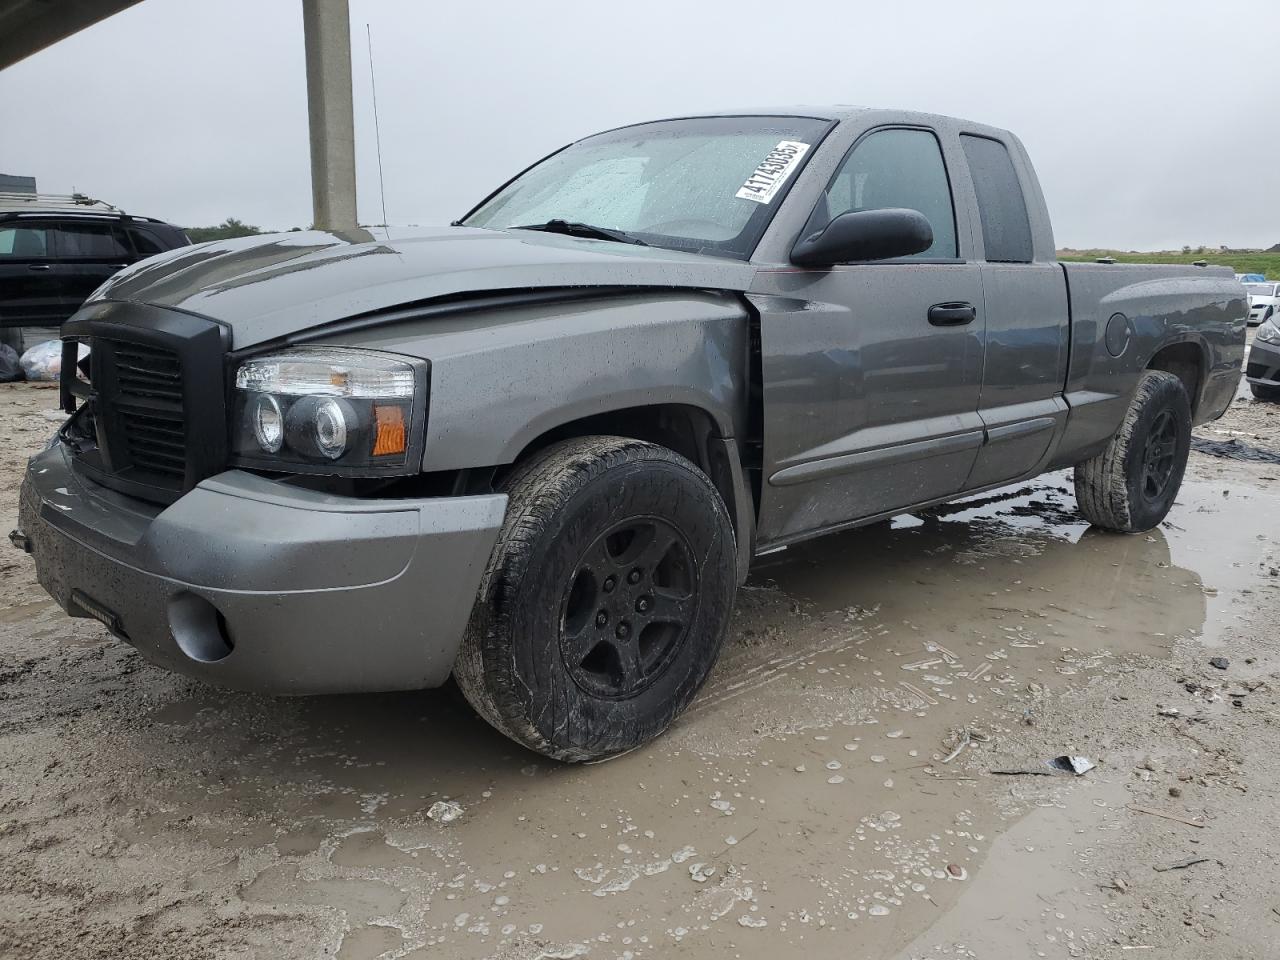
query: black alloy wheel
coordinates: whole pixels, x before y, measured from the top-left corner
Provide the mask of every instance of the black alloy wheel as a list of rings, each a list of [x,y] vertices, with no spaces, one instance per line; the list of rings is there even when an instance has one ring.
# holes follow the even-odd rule
[[[622,699],[636,695],[654,682],[675,658],[694,621],[697,610],[698,572],[692,551],[685,537],[665,519],[650,516],[626,519],[597,537],[582,557],[567,590],[560,622],[560,651],[571,676],[583,690],[597,697]]]
[[[1150,503],[1158,502],[1164,495],[1174,471],[1178,442],[1178,433],[1173,410],[1165,409],[1159,412],[1152,424],[1144,445],[1141,488],[1143,497]]]

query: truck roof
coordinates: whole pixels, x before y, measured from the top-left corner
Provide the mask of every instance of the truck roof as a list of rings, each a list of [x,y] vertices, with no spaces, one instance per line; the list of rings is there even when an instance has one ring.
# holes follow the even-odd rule
[[[1017,143],[1019,139],[1009,130],[970,120],[922,111],[842,104],[832,105],[792,104],[749,108],[734,108],[711,110],[665,117],[657,117],[621,125],[618,129],[666,120],[718,117],[780,116],[787,117],[805,117],[820,120],[839,122],[861,119],[880,124],[901,124],[927,126],[935,129],[977,134]],[[610,131],[597,131],[584,135],[583,140],[597,133]]]
[[[991,125],[950,116],[915,110],[844,104],[825,105],[807,104],[790,104],[747,108],[717,109],[663,119],[679,119],[714,116],[795,116],[834,121],[843,121],[855,119],[867,114],[882,114],[889,118],[902,122],[936,126],[940,124],[950,125],[954,124],[967,128],[994,130]]]

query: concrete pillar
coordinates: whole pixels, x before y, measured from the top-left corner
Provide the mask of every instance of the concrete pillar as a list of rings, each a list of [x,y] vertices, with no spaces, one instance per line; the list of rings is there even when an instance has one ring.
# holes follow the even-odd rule
[[[347,0],[302,0],[308,98],[314,223],[317,230],[355,230],[357,218],[349,13]]]

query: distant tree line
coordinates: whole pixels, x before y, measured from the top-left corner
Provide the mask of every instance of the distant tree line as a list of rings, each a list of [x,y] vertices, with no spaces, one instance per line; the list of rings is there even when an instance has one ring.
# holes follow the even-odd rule
[[[1214,250],[1209,250],[1205,245],[1199,245],[1193,249],[1191,245],[1184,245],[1181,252],[1185,255],[1202,255],[1207,252],[1216,253],[1229,253],[1234,254],[1264,252],[1269,253],[1280,253],[1280,242],[1261,251],[1254,248],[1232,248],[1227,245],[1221,245]]]
[[[183,228],[193,244],[211,241],[258,235],[275,231],[262,229],[255,225],[247,224],[237,218],[228,217],[224,222],[216,226],[204,227],[187,227]],[[296,232],[302,228],[294,227],[288,232]]]
[[[203,227],[187,227],[183,229],[194,244],[215,240],[221,240],[260,234],[264,232],[257,226],[247,224],[236,218],[230,217],[217,226]]]

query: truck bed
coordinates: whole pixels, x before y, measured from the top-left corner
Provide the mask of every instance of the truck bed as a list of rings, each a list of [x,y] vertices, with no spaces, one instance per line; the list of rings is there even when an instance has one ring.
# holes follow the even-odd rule
[[[1237,388],[1244,351],[1243,327],[1247,314],[1242,290],[1229,268],[1173,265],[1061,263],[1068,289],[1070,317],[1069,363],[1064,393],[1072,412],[1056,460],[1059,465],[1074,463],[1095,453],[1120,426],[1134,385],[1134,373],[1154,364],[1177,374],[1188,384],[1196,424],[1217,418],[1226,410]]]

